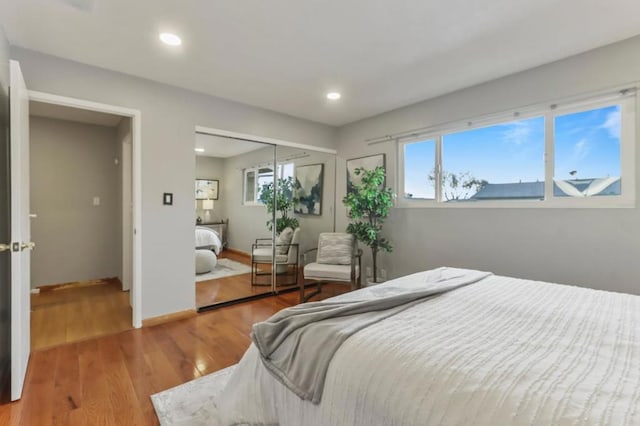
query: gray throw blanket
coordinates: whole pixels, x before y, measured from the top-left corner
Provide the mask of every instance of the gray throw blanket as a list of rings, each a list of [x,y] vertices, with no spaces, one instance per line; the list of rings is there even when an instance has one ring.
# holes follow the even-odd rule
[[[357,300],[312,302],[291,307],[278,312],[265,322],[258,323],[253,326],[252,339],[259,351],[263,364],[277,379],[304,400],[310,400],[317,405],[320,401],[328,368],[334,355],[343,342],[358,331],[430,298],[479,281],[492,274],[487,272],[450,268],[439,268],[419,276],[421,280],[417,288],[414,281],[410,287],[395,284],[401,280],[394,280],[371,289],[360,290],[364,298]]]

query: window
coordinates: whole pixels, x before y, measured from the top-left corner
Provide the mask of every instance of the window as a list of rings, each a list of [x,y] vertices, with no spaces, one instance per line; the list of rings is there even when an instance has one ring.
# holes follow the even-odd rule
[[[261,205],[260,196],[263,186],[273,182],[274,176],[273,167],[269,164],[268,166],[248,168],[243,171],[244,180],[243,189],[243,205]],[[289,177],[293,178],[294,164],[292,163],[287,163],[285,164],[278,164],[276,174],[279,179],[285,179]]]
[[[535,117],[528,119],[515,121],[459,132],[442,135],[442,171],[441,177],[442,201],[513,199],[542,199],[544,195],[544,117]]]
[[[579,112],[555,116],[554,128],[555,151],[554,186],[554,196],[565,197],[621,196],[621,134],[620,105],[613,105]]]
[[[526,114],[516,113],[510,119],[482,118],[462,125],[427,134],[423,139],[399,142],[400,206],[490,205],[521,206],[523,200],[534,201],[527,206],[573,207],[632,206],[635,198],[634,173],[635,119],[635,91],[632,95],[622,92],[613,96],[572,105],[532,108]]]
[[[404,177],[404,197],[410,199],[427,199],[431,200],[435,199],[435,187],[432,181],[435,178],[434,173],[434,168],[430,169],[424,165],[435,165],[435,148],[436,144],[435,140],[427,140],[418,142],[404,144],[404,156],[405,160]]]

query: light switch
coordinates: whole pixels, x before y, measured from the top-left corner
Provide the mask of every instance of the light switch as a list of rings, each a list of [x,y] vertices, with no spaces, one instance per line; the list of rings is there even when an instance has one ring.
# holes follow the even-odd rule
[[[100,197],[96,196],[93,199],[93,206],[99,206],[100,204]]]

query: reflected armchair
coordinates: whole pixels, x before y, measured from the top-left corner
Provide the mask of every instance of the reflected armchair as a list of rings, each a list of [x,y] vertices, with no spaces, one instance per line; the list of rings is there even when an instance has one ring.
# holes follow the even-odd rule
[[[330,282],[341,282],[350,283],[352,289],[361,288],[361,279],[360,275],[362,250],[357,247],[357,242],[353,234],[345,233],[320,233],[318,241],[318,247],[305,251],[301,257],[304,279],[299,285],[300,297],[300,303],[304,303],[321,292],[321,285]],[[307,280],[316,281],[317,288],[314,292],[305,295],[305,284]],[[307,263],[312,252],[316,252],[316,257],[314,262]]]
[[[281,232],[276,241],[276,253],[275,260],[276,274],[280,275],[285,274],[291,271],[293,275],[293,279],[291,282],[279,283],[279,285],[298,285],[299,268],[298,267],[299,249],[300,227],[293,230],[287,228]],[[251,257],[252,261],[251,282],[251,286],[262,285],[271,285],[271,282],[259,283],[258,276],[263,275],[271,275],[271,268],[266,271],[260,271],[260,265],[268,265],[272,265],[273,251],[273,247],[270,238],[256,239],[252,246]],[[285,235],[290,232],[289,238]]]

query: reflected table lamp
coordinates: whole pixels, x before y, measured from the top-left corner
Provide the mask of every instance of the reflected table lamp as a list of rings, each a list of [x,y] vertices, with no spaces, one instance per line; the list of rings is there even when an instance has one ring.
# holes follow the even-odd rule
[[[214,207],[214,200],[212,199],[207,199],[202,201],[202,208],[205,212],[204,217],[204,222],[206,223],[210,223],[211,221],[211,211],[213,211]]]

